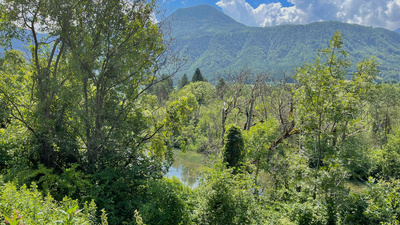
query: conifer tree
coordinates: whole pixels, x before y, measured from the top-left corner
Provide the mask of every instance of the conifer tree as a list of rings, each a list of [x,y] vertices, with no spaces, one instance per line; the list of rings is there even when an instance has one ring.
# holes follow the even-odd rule
[[[181,89],[185,86],[190,83],[186,74],[184,74],[182,78],[179,80],[178,85],[178,89]]]
[[[205,80],[201,73],[199,68],[197,68],[192,78],[192,82],[202,81],[206,81]]]
[[[233,167],[240,167],[244,159],[244,141],[240,129],[235,126],[231,126],[227,131],[227,133],[225,139],[225,144],[223,152],[223,160],[228,163],[228,167],[232,168]]]

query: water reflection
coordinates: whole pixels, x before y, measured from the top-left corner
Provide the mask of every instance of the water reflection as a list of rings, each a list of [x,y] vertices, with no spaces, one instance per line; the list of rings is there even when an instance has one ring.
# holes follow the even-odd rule
[[[197,187],[198,183],[199,173],[200,166],[204,164],[205,158],[204,156],[198,153],[194,152],[187,152],[182,155],[180,150],[173,150],[174,156],[174,163],[167,174],[167,178],[168,177],[176,176],[182,183],[191,187]]]

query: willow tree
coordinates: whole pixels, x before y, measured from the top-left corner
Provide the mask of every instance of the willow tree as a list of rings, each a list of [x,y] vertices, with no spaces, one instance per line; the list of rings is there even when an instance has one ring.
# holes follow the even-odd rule
[[[315,199],[320,188],[325,194],[326,200],[329,204],[331,212],[328,220],[332,222],[336,220],[335,212],[341,199],[332,202],[332,198],[339,198],[335,191],[344,190],[343,184],[347,174],[340,164],[344,165],[349,161],[342,162],[336,157],[346,151],[354,151],[340,145],[346,143],[349,137],[365,130],[367,124],[362,119],[363,108],[367,107],[368,99],[368,93],[377,72],[377,66],[373,59],[369,59],[357,64],[357,72],[349,74],[351,64],[347,58],[348,54],[343,48],[343,42],[341,32],[336,32],[327,48],[321,50],[313,63],[303,65],[297,72],[294,77],[300,84],[299,88],[295,90],[294,98],[295,104],[295,119],[297,128],[301,130],[303,137],[300,145],[308,154],[310,167],[314,169],[313,199]],[[324,174],[328,174],[332,179],[323,179]]]
[[[2,11],[0,22],[0,34],[8,48],[12,47],[10,44],[12,38],[18,39],[24,43],[30,45],[27,49],[28,67],[25,74],[21,75],[18,79],[23,79],[30,83],[30,87],[17,91],[28,93],[25,101],[20,98],[15,98],[16,90],[10,91],[10,83],[0,87],[3,95],[8,97],[7,98],[13,118],[19,120],[31,133],[38,147],[39,162],[48,167],[54,167],[59,164],[60,152],[66,151],[56,151],[60,147],[64,147],[64,149],[72,149],[69,155],[73,155],[76,148],[71,145],[75,142],[67,137],[69,132],[61,124],[66,114],[66,106],[70,104],[73,97],[64,98],[73,93],[65,87],[71,84],[70,73],[66,71],[66,63],[68,51],[66,45],[66,36],[62,34],[62,30],[59,25],[68,19],[71,15],[62,9],[62,2],[44,1],[2,1],[0,7]],[[63,136],[63,139],[56,136]]]
[[[82,195],[96,198],[98,204],[110,211],[114,211],[115,224],[119,224],[130,215],[135,204],[140,204],[132,200],[140,181],[149,177],[160,177],[164,169],[162,157],[167,149],[163,137],[167,122],[154,122],[145,97],[146,90],[152,85],[164,79],[155,79],[158,71],[166,62],[168,53],[160,26],[155,21],[156,1],[138,0],[129,1],[121,0],[73,0],[69,1],[53,0],[6,0],[1,2],[0,34],[5,45],[13,38],[18,39],[29,45],[25,72],[22,78],[30,82],[17,92],[12,92],[7,85],[0,87],[11,115],[30,133],[37,149],[33,154],[33,165],[43,164],[47,167],[62,171],[69,167],[71,163],[78,163],[78,169],[92,178],[93,189]],[[18,93],[26,93],[24,103],[14,96]]]
[[[7,39],[16,38],[30,44],[28,49],[30,62],[29,73],[33,84],[29,90],[34,107],[22,110],[23,106],[14,104],[13,111],[31,111],[32,117],[24,116],[19,118],[34,136],[39,146],[40,162],[49,167],[57,167],[56,163],[59,152],[72,151],[77,161],[84,162],[87,172],[96,171],[108,164],[118,164],[122,158],[128,166],[136,158],[139,150],[162,126],[150,126],[144,113],[142,96],[147,88],[157,82],[155,75],[165,61],[166,48],[163,43],[163,35],[158,25],[154,23],[155,2],[142,0],[131,1],[115,0],[86,1],[34,0],[29,1],[15,0],[1,3],[2,12],[1,24],[2,36]],[[62,128],[63,133],[57,132],[56,127]]]
[[[337,31],[330,41],[329,47],[320,51],[314,63],[306,64],[299,68],[294,78],[300,83],[300,87],[295,91],[295,95],[297,122],[300,129],[305,132],[308,138],[308,143],[314,151],[312,166],[318,168],[321,166],[321,162],[327,154],[334,154],[334,150],[340,142],[345,141],[349,136],[360,131],[365,128],[364,124],[360,123],[360,113],[367,103],[368,92],[377,73],[377,66],[373,59],[368,59],[357,64],[357,71],[353,74],[348,74],[351,64],[347,58],[348,54],[343,48],[343,42],[341,33]],[[351,80],[346,80],[348,76]]]

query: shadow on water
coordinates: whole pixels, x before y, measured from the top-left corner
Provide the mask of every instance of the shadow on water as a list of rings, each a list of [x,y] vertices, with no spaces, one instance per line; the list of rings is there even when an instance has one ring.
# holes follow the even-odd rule
[[[205,164],[205,157],[201,154],[195,152],[191,152],[187,151],[182,155],[182,150],[173,150],[174,156],[174,162],[166,175],[167,177],[171,177],[175,176],[184,184],[191,187],[197,187],[198,184],[199,174],[201,166]]]

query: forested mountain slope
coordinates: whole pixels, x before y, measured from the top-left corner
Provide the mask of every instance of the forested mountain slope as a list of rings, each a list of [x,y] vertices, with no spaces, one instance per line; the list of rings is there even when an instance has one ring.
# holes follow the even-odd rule
[[[400,76],[400,37],[398,33],[381,28],[376,28],[331,21],[327,22],[318,22],[305,25],[284,25],[272,27],[248,27],[235,21],[211,6],[205,5],[197,6],[178,10],[166,19],[171,21],[171,27],[172,35],[176,40],[174,48],[188,51],[190,62],[182,69],[182,74],[187,73],[190,77],[196,68],[200,68],[204,76],[212,81],[219,77],[224,75],[225,71],[234,70],[247,66],[256,72],[267,72],[277,76],[285,72],[289,73],[306,62],[312,60],[317,50],[328,44],[330,38],[337,29],[343,34],[344,49],[350,53],[350,58],[353,62],[375,56],[380,65],[381,72],[380,76],[385,80],[393,79],[398,80]]]

